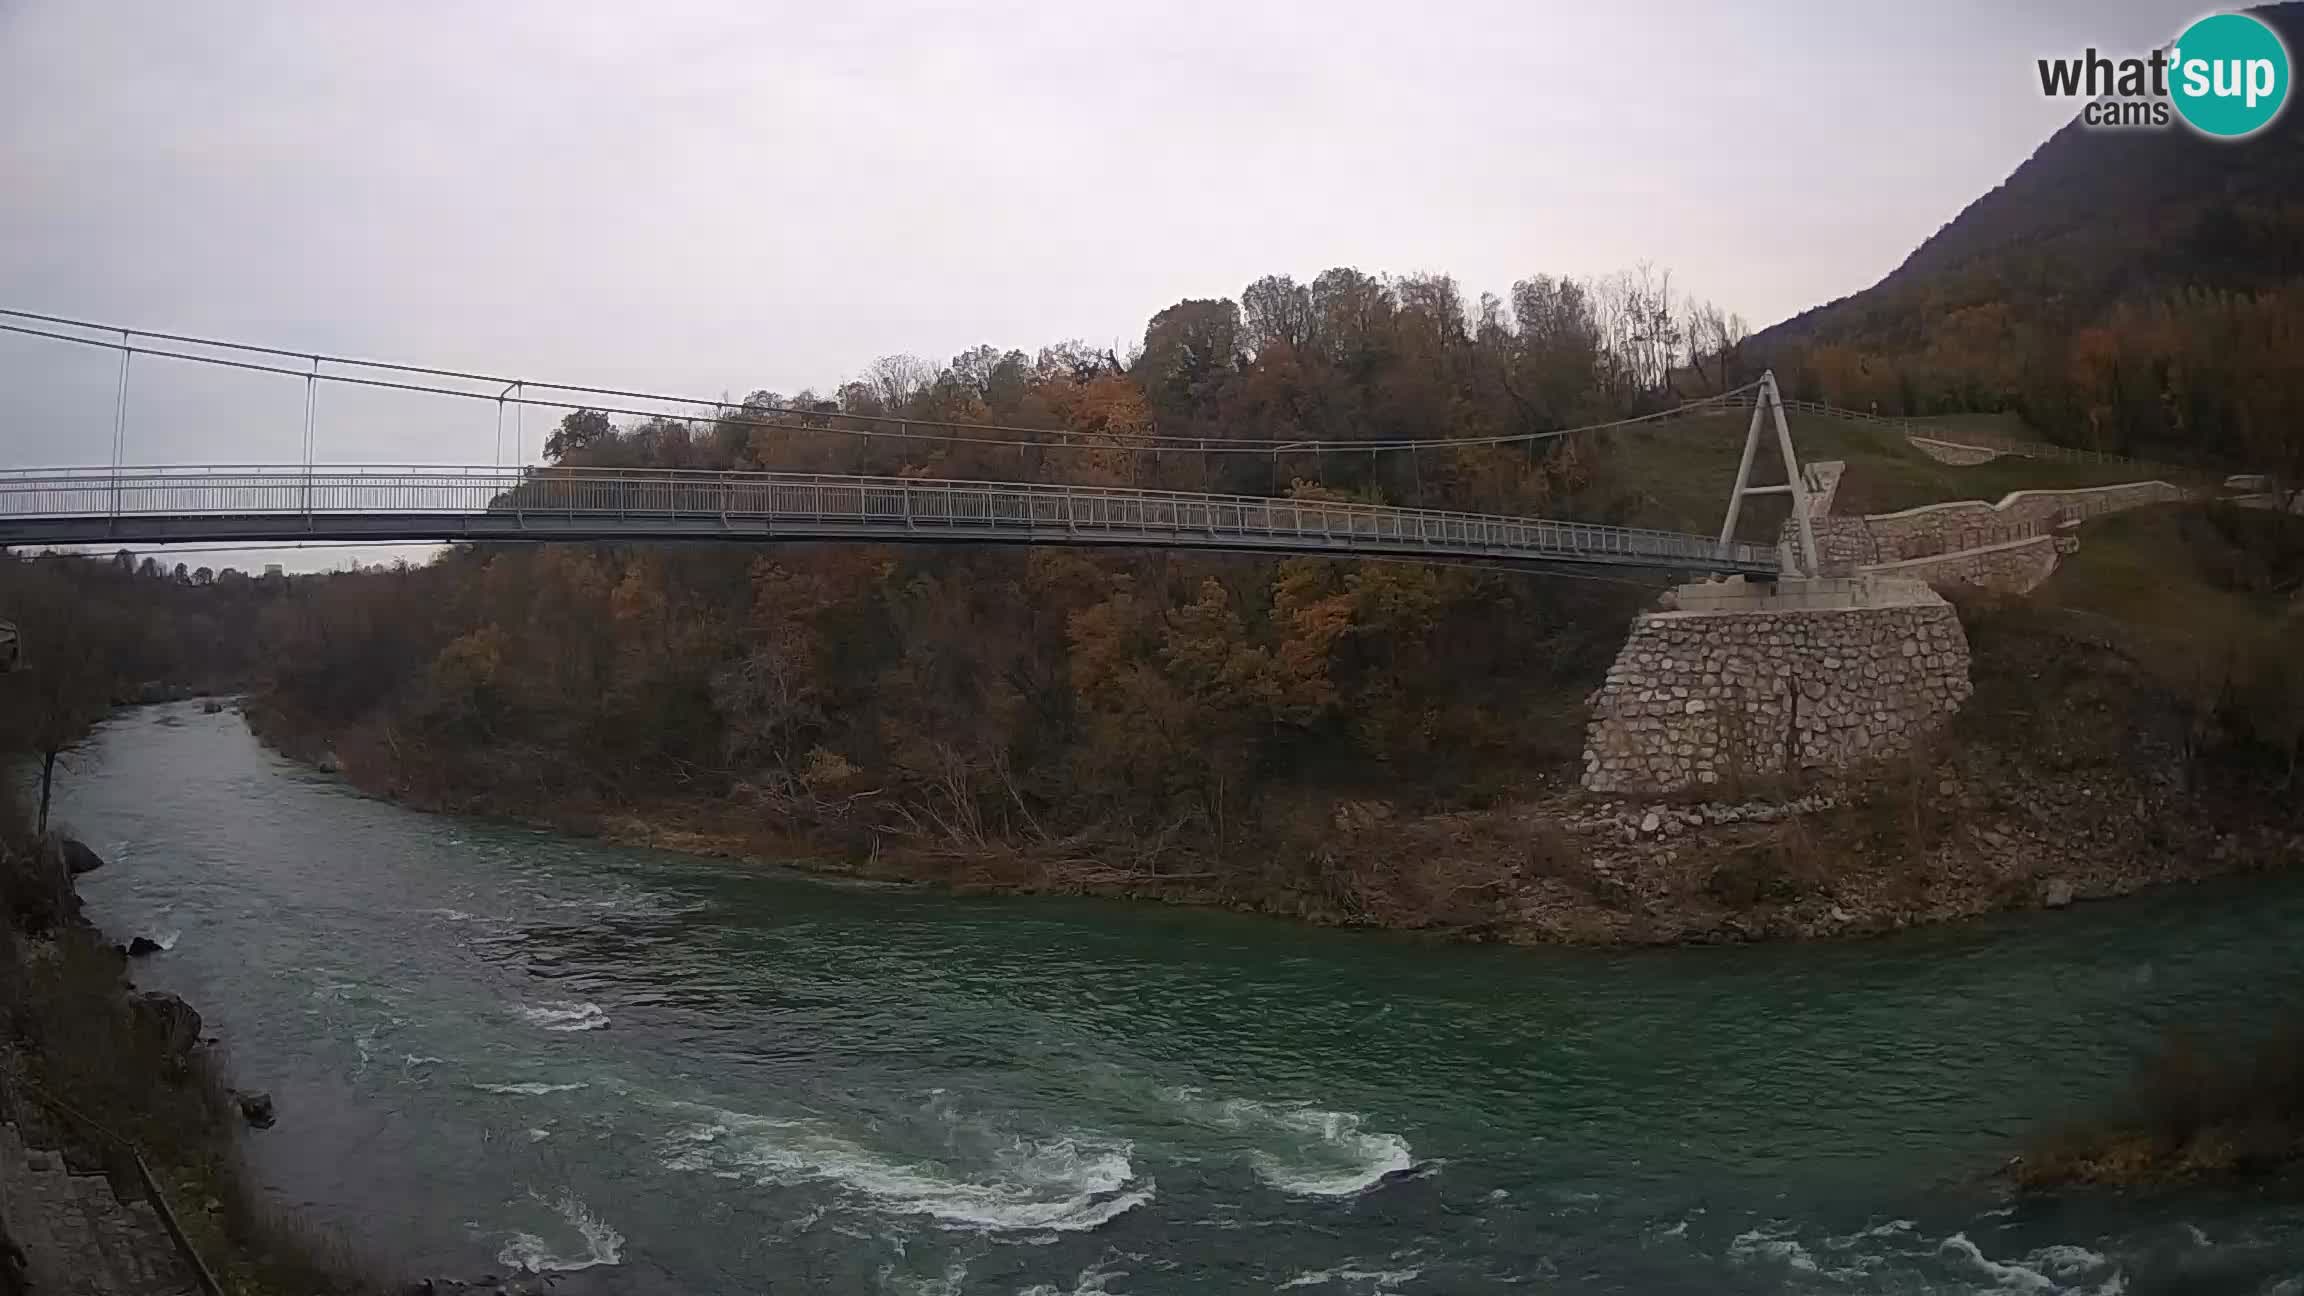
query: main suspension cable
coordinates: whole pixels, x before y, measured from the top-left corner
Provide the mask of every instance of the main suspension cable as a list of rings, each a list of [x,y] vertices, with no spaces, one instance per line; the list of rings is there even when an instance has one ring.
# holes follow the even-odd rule
[[[1127,435],[998,424],[963,423],[752,404],[584,385],[545,382],[426,366],[331,355],[180,334],[136,330],[0,307],[0,315],[73,328],[106,330],[121,341],[0,322],[0,332],[254,372],[309,378],[311,370],[131,343],[128,339],[144,339],[425,377],[493,384],[518,391],[511,397],[440,385],[344,374],[319,373],[319,380],[374,388],[567,411],[585,410],[642,418],[693,418],[660,410],[527,395],[532,390],[710,408],[717,422],[740,426],[867,438],[1065,450],[1182,451],[1217,454],[1373,453],[1525,445],[1695,415],[1757,389],[1758,381],[1661,411],[1565,429],[1475,437],[1372,440],[1241,438],[1218,439],[1157,434]],[[830,426],[821,420],[848,420],[891,426],[865,428]],[[962,435],[956,429],[1003,435]]]

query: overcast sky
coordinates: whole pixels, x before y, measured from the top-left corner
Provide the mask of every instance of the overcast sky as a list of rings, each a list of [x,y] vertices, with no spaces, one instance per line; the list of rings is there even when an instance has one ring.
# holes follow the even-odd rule
[[[507,0],[486,4],[393,0],[0,0],[0,306],[322,350],[703,394],[832,387],[885,352],[942,359],[978,341],[1027,348],[1073,337],[1126,349],[1154,311],[1185,297],[1231,296],[1263,273],[1448,271],[1474,296],[1535,272],[1598,274],[1647,259],[1759,326],[1867,285],[2026,157],[2072,110],[2040,95],[2035,57],[2144,49],[2199,13],[2184,0],[1949,0],[1923,5],[1847,0],[1729,6],[1715,0],[1049,3],[783,5],[736,0]],[[273,380],[195,380],[155,362],[132,383],[131,461],[296,459],[302,391]],[[0,335],[0,466],[108,461],[114,358]],[[489,462],[494,413],[345,400],[321,410],[319,456],[342,461]]]

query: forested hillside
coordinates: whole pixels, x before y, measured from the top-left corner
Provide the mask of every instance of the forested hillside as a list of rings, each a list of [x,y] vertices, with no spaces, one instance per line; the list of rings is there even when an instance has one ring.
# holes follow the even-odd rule
[[[55,555],[20,561],[0,550],[0,619],[14,624],[20,635],[18,659],[0,663],[0,760],[19,751],[34,757],[39,774],[34,826],[45,830],[51,791],[61,761],[114,706],[197,691],[245,688],[255,681],[256,625],[265,606],[287,593],[283,578],[252,579],[232,569],[165,567],[123,551],[105,559]]]
[[[2291,109],[2261,135],[2235,142],[2205,140],[2180,125],[2163,130],[2086,129],[2075,120],[2049,139],[2000,186],[1974,201],[1878,285],[1756,334],[1752,353],[1777,367],[1795,394],[1896,414],[2013,408],[2058,440],[2124,454],[2216,460],[2295,472],[2304,466],[2304,366],[2304,115]],[[2304,4],[2292,2],[2255,10],[2282,30],[2291,48],[2304,48]]]
[[[1581,745],[1579,698],[1657,585],[1403,564],[969,548],[463,547],[427,569],[307,578],[263,623],[274,676],[259,717],[284,743],[333,746],[356,778],[427,802],[523,812],[610,810],[673,800],[733,807],[761,822],[844,835],[861,852],[887,842],[976,851],[992,840],[1094,843],[1111,858],[1226,857],[1246,841],[1319,835],[1332,797],[1358,787],[1461,803],[1572,765]],[[1340,269],[1307,284],[1265,278],[1233,300],[1190,300],[1155,315],[1130,359],[1066,345],[1030,354],[979,347],[940,365],[891,356],[830,396],[762,393],[715,421],[618,424],[593,410],[568,414],[547,447],[558,464],[801,470],[1332,494],[1485,510],[1627,516],[1644,506],[1601,442],[1584,437],[1441,453],[1221,453],[1250,440],[1370,441],[1527,433],[1673,402],[1675,384],[1735,382],[1732,341],[1689,342],[1731,328],[1723,312],[1671,300],[1667,279],[1639,273],[1592,285],[1538,277],[1474,305],[1445,277],[1385,279]],[[1045,432],[992,446],[898,437],[892,417]],[[1143,448],[1152,433],[1218,450]]]

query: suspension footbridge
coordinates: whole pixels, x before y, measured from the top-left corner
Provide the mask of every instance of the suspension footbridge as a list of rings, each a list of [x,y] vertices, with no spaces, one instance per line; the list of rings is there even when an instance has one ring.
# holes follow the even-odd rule
[[[40,470],[0,473],[0,544],[366,541],[845,541],[1147,547],[1249,552],[1469,559],[1556,565],[1771,574],[1779,570],[1776,549],[1666,531],[1337,502],[1107,488],[901,478],[634,470],[255,466]]]
[[[503,411],[538,406],[666,418],[666,403],[687,407],[677,417],[785,431],[1027,449],[1034,453],[1270,455],[1276,471],[1282,456],[1420,454],[1482,446],[1515,446],[1611,427],[1438,441],[1251,442],[1145,436],[1104,443],[1069,432],[745,406],[306,353],[0,310],[0,332],[117,352],[120,358],[111,464],[0,470],[0,547],[204,543],[624,541],[839,542],[1085,546],[1482,561],[1539,568],[1630,568],[1677,573],[1775,576],[1786,565],[1777,547],[1734,541],[1733,521],[1716,537],[1551,518],[1458,512],[1326,499],[1024,482],[911,477],[537,465],[321,465],[313,462],[316,392],[330,383],[496,403],[501,455]],[[126,461],[131,363],[137,356],[279,376],[304,384],[304,463],[137,466]],[[1721,397],[1650,418],[1730,408],[1730,397],[1750,401],[1755,445],[1767,410],[1782,411],[1772,377]],[[1731,498],[1768,491],[1799,495],[1798,474],[1784,487],[1749,487],[1750,452]]]

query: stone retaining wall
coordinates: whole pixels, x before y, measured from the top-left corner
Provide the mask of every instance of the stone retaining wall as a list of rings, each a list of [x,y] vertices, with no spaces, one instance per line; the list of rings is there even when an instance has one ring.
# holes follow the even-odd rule
[[[2031,526],[2051,526],[2069,516],[2090,516],[2187,498],[2185,490],[2163,480],[2064,490],[2032,490],[2013,492],[1994,505],[1978,501],[1958,501],[1856,519],[1874,552],[1860,562],[1883,563],[1998,542],[2011,530]]]
[[[1855,566],[1873,561],[1878,550],[1865,519],[1857,516],[1824,516],[1811,519],[1820,561],[1827,572],[1847,571]]]
[[[1811,519],[1829,515],[1835,502],[1837,489],[1845,473],[1845,461],[1819,461],[1803,465],[1803,483],[1809,500]]]
[[[1681,610],[1642,613],[1591,706],[1583,785],[1599,793],[1660,794],[1734,778],[1842,768],[1898,752],[1942,724],[1969,696],[1967,643],[1952,607],[1916,581],[1878,581],[1869,606],[1772,611],[1769,597],[1754,595],[1751,611]]]
[[[1975,466],[1997,459],[2005,452],[1992,448],[1939,440],[1917,435],[1910,435],[1906,438],[1910,445],[1925,456],[1936,461],[1957,466]]]
[[[2304,514],[2304,490],[2291,495],[2281,492],[2265,492],[2232,497],[2231,503],[2239,507],[2263,510],[2282,511]]]
[[[2027,593],[2044,583],[2057,567],[2061,552],[2067,552],[2068,537],[2045,534],[2034,537],[1934,556],[1859,567],[1864,574],[1920,580],[1939,590],[1957,586],[1970,586],[2013,594]]]
[[[1811,527],[1817,546],[1819,560],[1827,572],[1845,572],[1860,560],[1858,553],[1860,546],[1835,536],[1834,523],[1841,520],[1830,516],[1846,466],[1843,461],[1815,461],[1803,465],[1803,482],[1807,495]],[[1789,557],[1799,554],[1799,537],[1795,519],[1787,518],[1780,528],[1779,547]]]
[[[1866,568],[2007,542],[2027,530],[2044,532],[2070,518],[2097,516],[2143,505],[2187,499],[2185,489],[2160,480],[2101,487],[2013,492],[1995,504],[1978,500],[1947,502],[1887,514],[1814,516],[1812,522],[1820,558],[1828,572]]]

